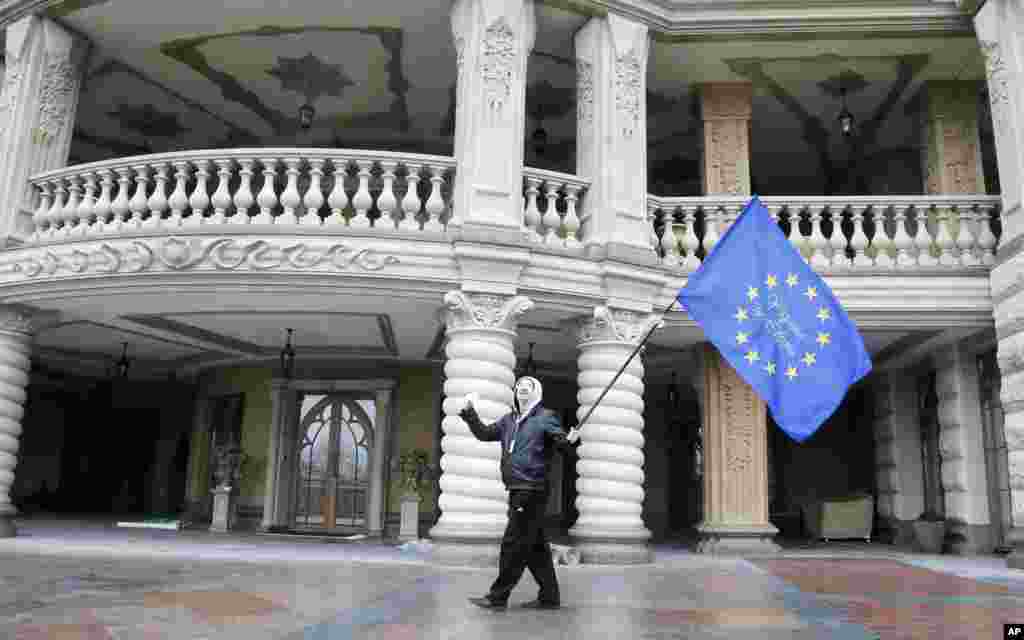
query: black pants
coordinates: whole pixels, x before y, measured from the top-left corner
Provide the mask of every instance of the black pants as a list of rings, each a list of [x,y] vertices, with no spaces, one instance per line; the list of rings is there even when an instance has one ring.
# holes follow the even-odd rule
[[[522,576],[524,569],[528,568],[539,586],[538,600],[547,603],[560,603],[560,594],[550,548],[545,536],[543,524],[548,495],[546,491],[512,490],[509,495],[508,523],[500,546],[499,574],[492,586],[488,597],[494,602],[507,602],[509,595]]]

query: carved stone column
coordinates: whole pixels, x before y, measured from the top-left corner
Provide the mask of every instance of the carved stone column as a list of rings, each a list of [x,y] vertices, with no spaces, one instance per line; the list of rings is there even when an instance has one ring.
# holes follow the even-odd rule
[[[579,451],[576,506],[580,516],[569,532],[578,548],[583,563],[628,564],[651,562],[651,553],[646,543],[651,535],[642,518],[644,495],[643,449],[644,439],[644,368],[639,354],[629,365],[583,426]],[[581,320],[578,330],[579,347],[578,370],[578,419],[582,420],[628,357],[654,324],[662,321],[661,316],[597,307],[592,318]]]
[[[921,453],[921,434],[915,378],[908,371],[895,371],[889,373],[876,375],[871,388],[874,395],[874,419],[876,482],[878,489],[878,512],[886,534],[882,537],[885,541],[902,546],[911,545],[916,537],[911,524],[924,510],[924,490]]]
[[[76,111],[86,44],[48,18],[32,15],[18,20],[6,27],[4,84],[0,98],[0,227],[0,244],[6,246],[27,236],[32,231],[31,190],[27,181],[30,175],[65,166],[69,151]]]
[[[924,89],[927,102],[924,126],[924,141],[923,158],[926,194],[974,194],[986,192],[978,129],[978,82],[929,81]]]
[[[650,253],[650,231],[646,217],[647,174],[646,71],[649,44],[647,27],[614,14],[593,18],[576,33],[575,40],[577,63],[577,173],[591,178],[592,186],[584,200],[581,215],[581,237],[586,244],[605,244],[610,241],[642,248],[645,254]]]
[[[478,441],[459,415],[458,400],[472,392],[479,394],[478,412],[482,420],[490,423],[512,410],[516,329],[518,318],[534,305],[527,297],[466,293],[457,289],[445,295],[444,321],[446,326],[444,402],[444,410],[439,505],[442,514],[430,533],[439,561],[455,564],[493,565],[498,556],[498,544],[507,523],[507,494],[500,477],[500,443]]]
[[[1024,8],[1015,0],[988,0],[975,15],[975,29],[985,61],[1001,190],[1003,228],[996,264],[990,275],[998,342],[998,358],[1001,377],[1001,399],[1004,411],[1004,426],[1010,481],[1013,527],[1006,540],[1014,549],[1007,560],[1010,567],[1024,568],[1024,324],[1020,320],[1024,312],[1024,289],[1020,285],[1024,263],[1024,215],[1021,210],[1024,181],[1024,56],[1021,45],[1024,40]]]
[[[704,553],[777,551],[778,547],[770,540],[779,532],[768,520],[767,437],[766,431],[767,417],[765,404],[711,344],[704,346],[704,404],[705,480],[704,519],[697,528],[702,537],[697,550]]]
[[[532,0],[456,0],[452,10],[451,22],[457,56],[458,72],[456,99],[455,155],[457,163],[453,211],[460,221],[455,224],[520,230],[525,228],[523,223],[522,171],[524,146],[526,69],[535,34],[534,4]]]
[[[750,140],[749,131],[752,108],[752,85],[748,83],[710,83],[701,86],[702,114],[704,134],[704,151],[703,174],[705,193],[709,195],[727,194],[732,195],[746,195],[750,193]]]
[[[26,397],[26,390],[29,379],[31,344],[33,328],[29,317],[20,312],[6,308],[0,308],[0,538],[15,536],[14,518],[16,510],[11,502],[10,491],[13,484]]]
[[[977,361],[965,342],[959,342],[954,348],[943,350],[935,359],[937,374],[938,415],[940,427],[941,475],[945,498],[946,519],[949,524],[946,543],[953,553],[989,553],[994,545],[988,498],[989,491],[985,455]]]

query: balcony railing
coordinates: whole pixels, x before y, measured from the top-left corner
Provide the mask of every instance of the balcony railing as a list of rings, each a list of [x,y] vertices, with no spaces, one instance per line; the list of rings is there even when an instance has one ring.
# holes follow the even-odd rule
[[[171,230],[208,225],[240,225],[255,224],[306,227],[340,226],[437,233],[459,223],[452,215],[450,196],[455,163],[452,157],[340,149],[235,149],[231,150],[204,150],[146,155],[67,167],[32,177],[29,181],[39,193],[30,244],[118,234],[133,230]]]
[[[816,269],[909,269],[990,266],[994,264],[1001,227],[999,196],[979,195],[952,196],[922,195],[918,196],[844,196],[826,197],[782,196],[761,198],[792,244]],[[732,196],[679,197],[661,198],[649,195],[648,206],[652,247],[665,264],[694,270],[735,220],[748,198]]]
[[[523,223],[531,240],[545,245],[572,248],[580,247],[582,238],[580,234],[581,223],[578,213],[581,199],[590,184],[590,180],[572,175],[551,171],[525,167],[523,184],[524,194],[524,210]]]

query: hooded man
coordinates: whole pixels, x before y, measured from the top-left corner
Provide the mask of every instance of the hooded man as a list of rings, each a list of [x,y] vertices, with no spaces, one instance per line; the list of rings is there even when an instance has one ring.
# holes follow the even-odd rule
[[[565,433],[556,414],[541,405],[542,387],[538,379],[527,376],[519,379],[514,386],[515,411],[505,415],[492,424],[486,426],[476,413],[477,394],[469,394],[464,399],[460,417],[465,421],[476,438],[482,441],[498,441],[502,444],[501,467],[502,478],[509,495],[508,523],[500,547],[499,574],[486,597],[469,598],[473,604],[490,609],[505,609],[510,595],[526,567],[540,586],[538,598],[523,606],[538,609],[555,609],[560,607],[560,595],[551,552],[544,531],[544,518],[548,497],[547,475],[554,447],[567,454],[580,435],[575,428]]]

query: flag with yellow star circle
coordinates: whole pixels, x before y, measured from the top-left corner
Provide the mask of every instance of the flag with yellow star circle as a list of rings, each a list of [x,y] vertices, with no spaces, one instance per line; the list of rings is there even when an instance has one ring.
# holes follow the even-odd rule
[[[799,443],[814,433],[837,410],[849,387],[869,373],[872,364],[859,332],[823,279],[817,275],[784,235],[756,195],[679,292],[677,299],[722,355],[766,403],[776,424]]]

